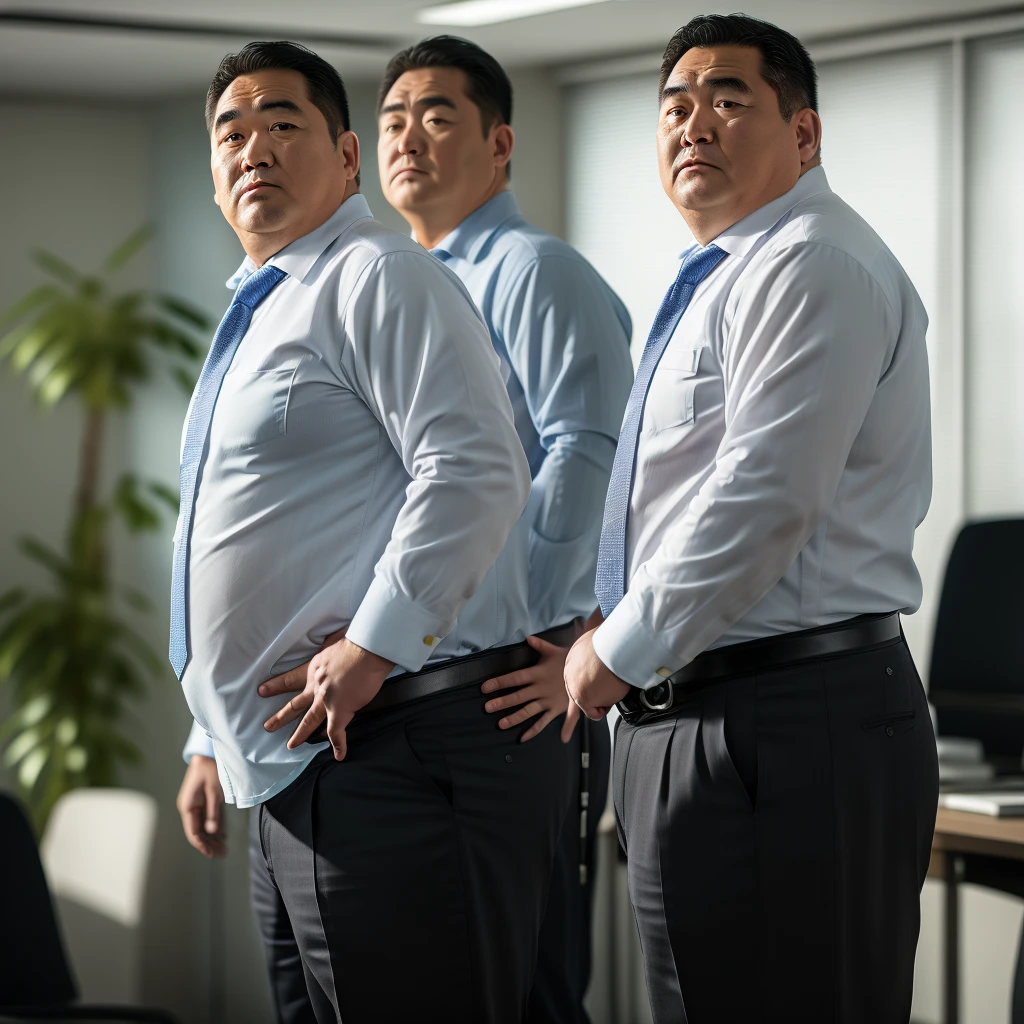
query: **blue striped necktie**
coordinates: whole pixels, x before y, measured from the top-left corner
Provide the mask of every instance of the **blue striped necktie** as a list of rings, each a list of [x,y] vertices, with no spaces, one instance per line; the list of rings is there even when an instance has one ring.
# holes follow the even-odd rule
[[[180,523],[172,570],[169,659],[179,681],[189,658],[188,615],[188,566],[191,526],[194,507],[196,482],[221,384],[236,351],[250,324],[254,310],[286,274],[279,268],[267,265],[254,272],[241,283],[217,330],[195,389],[185,434],[180,469]]]
[[[659,308],[641,358],[623,419],[607,493],[596,573],[596,595],[603,614],[606,618],[621,600],[625,592],[626,528],[636,460],[638,439],[648,392],[656,368],[697,286],[727,254],[713,243],[705,248],[695,247],[684,255],[677,277]]]

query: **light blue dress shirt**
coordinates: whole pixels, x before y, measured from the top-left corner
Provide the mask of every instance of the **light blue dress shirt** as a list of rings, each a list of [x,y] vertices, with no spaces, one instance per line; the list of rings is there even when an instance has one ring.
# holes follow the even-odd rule
[[[257,309],[220,388],[202,467],[191,534],[189,626],[192,657],[181,680],[196,723],[185,753],[215,754],[226,799],[244,807],[267,800],[297,777],[322,744],[287,750],[288,729],[268,734],[262,725],[290,696],[263,699],[258,684],[313,657],[327,635],[346,625],[350,640],[405,669],[523,639],[529,628],[526,535],[519,519],[529,496],[529,473],[493,347],[479,314],[459,279],[413,241],[375,222],[362,195],[349,198],[326,223],[269,259],[287,275]],[[247,259],[232,286],[254,268]]]
[[[535,633],[595,609],[594,581],[604,502],[618,435],[634,375],[628,347],[632,327],[626,307],[589,263],[568,244],[526,222],[511,191],[503,191],[472,213],[431,251],[461,278],[484,316],[496,351],[512,369],[507,384],[518,432],[533,474],[533,489],[525,518],[529,524],[530,610]]]

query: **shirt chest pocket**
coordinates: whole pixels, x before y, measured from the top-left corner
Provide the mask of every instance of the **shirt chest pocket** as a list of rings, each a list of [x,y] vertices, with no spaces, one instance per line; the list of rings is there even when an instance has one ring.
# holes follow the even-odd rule
[[[289,402],[297,367],[291,366],[253,372],[232,371],[225,375],[218,398],[210,443],[223,451],[250,449],[286,434]]]
[[[697,388],[701,357],[707,346],[701,345],[697,347],[666,351],[653,376],[645,412],[645,432],[656,433],[672,428],[691,424],[695,417],[695,393]]]

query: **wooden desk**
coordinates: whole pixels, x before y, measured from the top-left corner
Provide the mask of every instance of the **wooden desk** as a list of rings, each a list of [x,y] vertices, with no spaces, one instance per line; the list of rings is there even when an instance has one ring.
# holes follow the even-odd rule
[[[944,1024],[959,1024],[959,915],[958,886],[964,871],[965,856],[979,855],[1017,862],[1024,876],[1024,818],[1001,818],[939,808],[927,876],[945,880],[944,965]]]

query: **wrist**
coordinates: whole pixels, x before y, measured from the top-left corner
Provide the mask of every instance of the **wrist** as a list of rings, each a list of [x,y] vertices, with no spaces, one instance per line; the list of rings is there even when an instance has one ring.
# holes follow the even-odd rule
[[[345,638],[341,642],[346,666],[363,674],[371,677],[378,676],[382,682],[395,667],[395,663]]]

